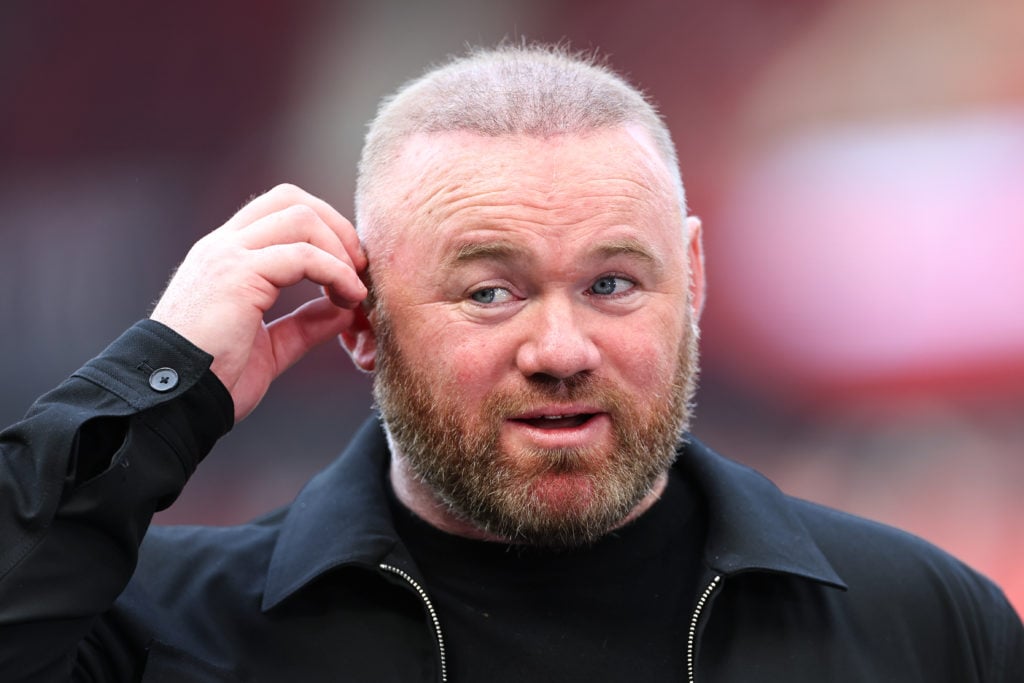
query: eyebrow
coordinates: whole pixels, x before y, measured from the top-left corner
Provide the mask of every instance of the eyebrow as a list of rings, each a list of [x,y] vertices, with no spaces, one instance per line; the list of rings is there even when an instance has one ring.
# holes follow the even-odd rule
[[[525,249],[507,242],[470,242],[459,246],[449,260],[454,263],[464,263],[470,261],[476,261],[492,259],[507,259],[524,258],[528,255]]]
[[[443,267],[452,268],[474,262],[490,260],[495,261],[505,261],[530,260],[531,252],[522,246],[505,241],[469,242],[457,245],[444,260]],[[625,237],[596,243],[588,250],[585,258],[603,260],[621,256],[644,262],[660,268],[664,263],[649,247],[639,240],[631,237]]]
[[[509,242],[499,241],[489,242],[471,242],[460,244],[444,259],[443,266],[447,268],[452,268],[474,262],[488,260],[528,260],[530,255],[527,249]]]
[[[625,237],[597,243],[590,251],[590,255],[606,259],[619,256],[624,256],[656,266],[663,266],[662,261],[649,247],[639,240],[629,237]]]

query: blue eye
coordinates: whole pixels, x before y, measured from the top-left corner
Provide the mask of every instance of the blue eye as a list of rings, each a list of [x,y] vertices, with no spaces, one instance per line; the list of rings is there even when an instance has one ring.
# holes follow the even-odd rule
[[[508,301],[513,297],[507,289],[498,287],[489,287],[474,291],[470,294],[470,298],[477,303],[483,304],[502,303]]]
[[[602,296],[607,296],[616,294],[620,294],[634,287],[635,283],[625,278],[613,276],[604,276],[595,281],[589,290],[591,293]]]

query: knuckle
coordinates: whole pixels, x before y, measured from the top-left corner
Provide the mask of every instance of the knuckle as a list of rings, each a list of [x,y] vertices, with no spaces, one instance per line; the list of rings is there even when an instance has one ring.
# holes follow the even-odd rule
[[[271,191],[271,193],[284,195],[286,197],[292,197],[297,198],[304,194],[302,190],[296,184],[285,182],[277,184]]]
[[[305,204],[295,203],[284,210],[289,220],[306,224],[312,224],[320,220],[316,210]]]
[[[305,267],[317,269],[321,269],[325,267],[325,260],[327,254],[314,245],[308,242],[298,242],[291,245],[291,257],[296,264],[301,264]]]

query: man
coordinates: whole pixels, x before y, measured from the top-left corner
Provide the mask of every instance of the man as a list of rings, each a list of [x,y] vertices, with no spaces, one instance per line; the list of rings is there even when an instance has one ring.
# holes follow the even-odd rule
[[[611,72],[556,48],[511,46],[468,54],[409,84],[384,103],[368,133],[357,190],[358,231],[329,205],[295,187],[281,186],[255,199],[190,250],[153,312],[3,433],[0,467],[0,670],[3,680],[200,681],[583,681],[1017,681],[1024,675],[1024,628],[997,588],[943,552],[899,532],[785,497],[759,475],[723,459],[686,434],[696,373],[697,323],[705,294],[700,222],[688,216],[674,149],[662,121],[640,94]],[[313,346],[338,335],[358,367],[373,373],[380,415],[287,508],[238,528],[151,528],[151,514],[172,502],[214,442],[254,408],[275,378]],[[305,278],[323,286],[324,295],[268,326],[262,320],[281,289]]]

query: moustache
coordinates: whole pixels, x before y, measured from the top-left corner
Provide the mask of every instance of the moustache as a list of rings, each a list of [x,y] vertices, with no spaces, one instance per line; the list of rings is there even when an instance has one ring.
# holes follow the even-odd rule
[[[484,414],[492,416],[496,421],[535,413],[546,408],[550,408],[552,403],[586,406],[589,412],[610,414],[614,417],[622,414],[625,401],[620,389],[607,380],[591,375],[580,374],[565,378],[544,377],[540,378],[528,378],[523,385],[493,391],[484,401]]]

